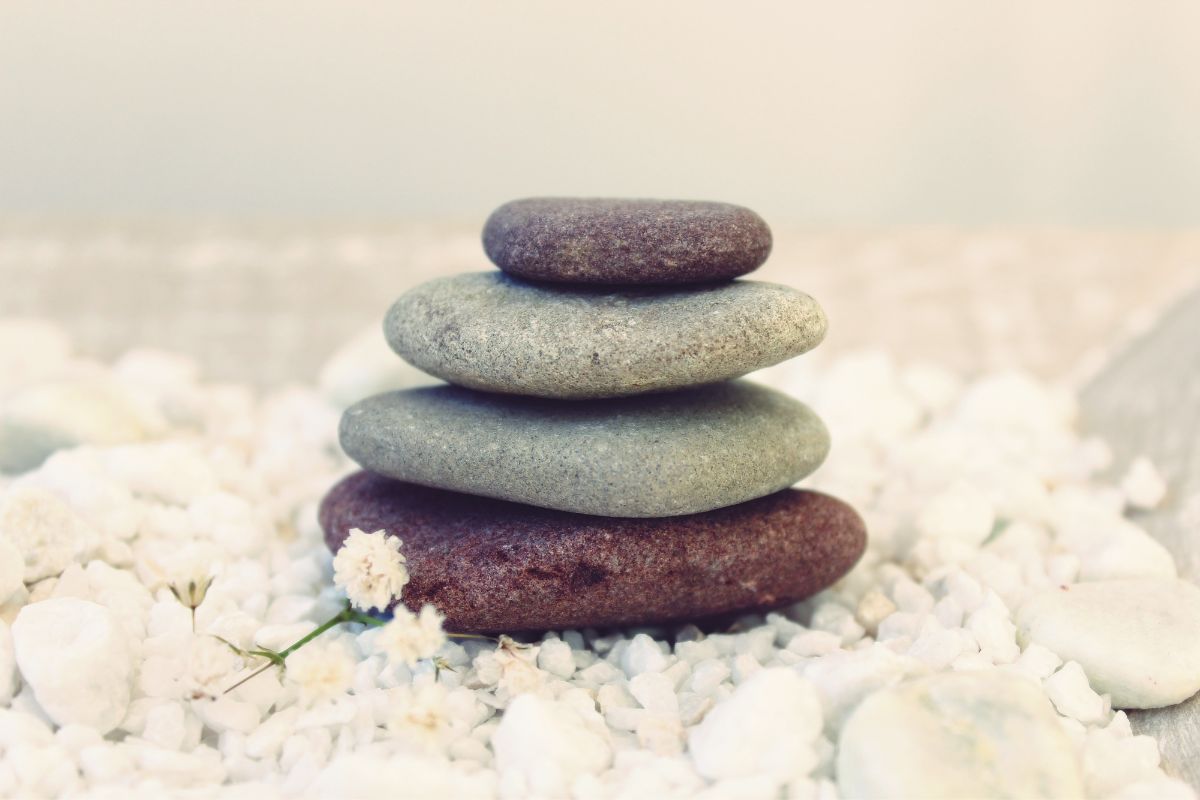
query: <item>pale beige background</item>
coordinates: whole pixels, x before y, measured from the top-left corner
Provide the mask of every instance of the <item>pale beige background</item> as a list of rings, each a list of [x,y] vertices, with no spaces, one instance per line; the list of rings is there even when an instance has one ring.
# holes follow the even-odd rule
[[[699,197],[747,203],[778,223],[1172,225],[1195,223],[1200,209],[1200,5],[1190,0],[1016,2],[695,0],[372,2],[188,0],[33,0],[0,3],[0,211],[67,213],[212,213],[323,216],[457,215],[474,220],[512,196],[549,193]]]

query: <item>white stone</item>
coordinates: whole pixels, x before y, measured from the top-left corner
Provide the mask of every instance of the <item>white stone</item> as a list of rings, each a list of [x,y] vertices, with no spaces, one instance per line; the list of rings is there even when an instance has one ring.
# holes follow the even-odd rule
[[[896,604],[881,591],[877,589],[871,589],[861,598],[855,612],[856,619],[869,635],[875,635],[879,625],[882,621],[897,610]],[[797,633],[792,639],[793,641],[801,634]]]
[[[118,382],[102,378],[85,378],[35,384],[11,395],[0,410],[0,471],[19,472],[34,468],[56,450],[83,444],[108,445],[138,441],[161,430],[164,422],[149,407]]]
[[[11,629],[7,622],[0,620],[0,707],[6,706],[11,702],[14,692],[16,671],[15,651]]]
[[[606,768],[611,760],[611,749],[604,737],[589,727],[574,709],[533,694],[524,694],[513,698],[491,738],[497,769],[501,774],[514,773],[522,778],[530,793],[551,796],[560,796],[567,793],[572,782],[580,775],[597,772]]]
[[[1158,507],[1166,496],[1168,485],[1151,461],[1144,456],[1133,459],[1121,482],[1121,487],[1128,505],[1138,510],[1149,510]]]
[[[1101,527],[1093,528],[1089,537],[1073,543],[1076,547],[1073,551],[1080,561],[1078,581],[1092,581],[1128,578],[1175,578],[1177,574],[1174,559],[1166,548],[1142,529],[1126,520],[1117,518],[1108,521]]]
[[[806,630],[797,634],[788,642],[787,650],[799,656],[807,657],[827,655],[840,649],[842,642],[842,637],[826,631],[815,630]]]
[[[538,667],[560,678],[567,679],[575,672],[576,668],[571,646],[566,642],[560,639],[547,639],[542,642],[537,661]]]
[[[822,728],[821,704],[813,687],[788,668],[762,669],[738,688],[729,698],[717,704],[688,735],[688,750],[697,772],[708,779],[728,779],[764,773],[783,779],[807,775],[817,761],[813,745]]]
[[[6,537],[0,535],[0,604],[6,603],[20,591],[24,589],[25,560],[21,551]]]
[[[22,609],[12,627],[16,658],[22,677],[32,688],[39,704],[57,724],[79,723],[89,725],[104,734],[120,724],[129,704],[134,668],[133,649],[119,621],[111,611],[93,602],[71,598],[56,598],[29,605]]]
[[[627,676],[631,678],[645,672],[659,672],[666,668],[669,661],[657,642],[650,636],[640,632],[629,643],[620,658],[621,666]]]
[[[856,620],[853,612],[842,604],[834,602],[822,602],[814,611],[810,622],[811,628],[837,635],[840,639],[842,645],[850,645],[863,637],[865,630]]]
[[[672,681],[664,673],[644,672],[631,679],[629,683],[629,691],[645,709],[658,712],[678,713],[678,701]]]
[[[898,655],[883,644],[876,643],[862,649],[837,652],[814,659],[803,666],[802,673],[816,688],[821,699],[825,717],[830,727],[836,729],[859,702],[870,694],[913,675],[925,672],[926,666],[915,659]]]
[[[1053,674],[1063,662],[1059,657],[1047,648],[1034,642],[1028,644],[1014,665],[1018,669],[1039,680],[1043,680]]]
[[[1059,726],[1058,718],[1049,702],[1034,685],[1014,677],[981,673],[942,673],[881,691],[865,699],[845,723],[838,743],[837,772],[839,793],[846,798],[873,797],[967,798],[1004,797],[1075,798],[1084,796],[1082,778],[1072,743]]]
[[[1101,723],[1107,715],[1104,700],[1092,689],[1082,668],[1077,662],[1069,661],[1043,682],[1044,691],[1059,712],[1086,725]]]
[[[916,521],[916,527],[920,535],[933,539],[943,539],[959,541],[972,546],[978,546],[989,536],[995,523],[995,510],[989,498],[973,486],[965,483],[959,483],[936,495],[921,511]]]
[[[90,547],[94,546],[98,538],[96,531],[55,494],[44,489],[29,487],[12,487],[0,497],[0,536],[8,541],[22,556],[24,563],[23,580],[28,583],[61,573],[67,566],[80,560]]]
[[[1045,591],[1032,597],[1017,612],[1017,624],[1022,641],[1041,644],[1065,660],[1079,662],[1095,690],[1111,695],[1114,708],[1153,708],[1178,703],[1200,690],[1200,588],[1180,580],[1133,579],[1082,583]]]

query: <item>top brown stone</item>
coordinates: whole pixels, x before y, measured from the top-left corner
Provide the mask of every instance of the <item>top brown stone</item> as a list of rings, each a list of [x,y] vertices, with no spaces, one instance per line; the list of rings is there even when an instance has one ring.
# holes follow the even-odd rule
[[[522,278],[551,282],[611,285],[689,284],[732,279],[753,271],[765,261],[772,247],[771,231],[761,217],[749,209],[728,203],[662,200],[588,198],[534,198],[511,201],[495,210],[484,225],[483,242],[487,255],[500,269]]]

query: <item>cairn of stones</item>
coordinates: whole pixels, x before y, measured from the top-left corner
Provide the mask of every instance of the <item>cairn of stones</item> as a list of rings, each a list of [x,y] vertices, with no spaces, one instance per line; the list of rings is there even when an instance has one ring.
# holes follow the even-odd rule
[[[800,600],[832,584],[852,567],[866,546],[863,524],[853,509],[826,494],[789,488],[819,467],[831,445],[826,427],[808,407],[789,396],[739,377],[812,350],[826,334],[826,316],[811,296],[782,285],[739,279],[764,263],[773,245],[769,228],[757,214],[740,206],[708,202],[549,198],[512,201],[493,212],[483,229],[483,248],[498,270],[444,277],[411,289],[391,306],[384,325],[387,342],[403,359],[449,384],[387,393],[363,400],[346,411],[339,430],[343,449],[364,469],[334,486],[321,507],[328,542],[335,550],[351,529],[384,530],[401,538],[411,578],[402,601],[414,610],[429,602],[444,614],[450,631],[502,632],[693,621],[773,608]]]

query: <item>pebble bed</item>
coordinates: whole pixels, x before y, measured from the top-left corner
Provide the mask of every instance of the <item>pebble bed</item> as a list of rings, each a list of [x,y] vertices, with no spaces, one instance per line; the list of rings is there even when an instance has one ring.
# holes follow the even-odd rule
[[[1098,798],[1193,798],[1190,787],[1163,774],[1155,740],[1134,734],[1112,696],[1143,705],[1175,702],[1200,687],[1200,631],[1191,587],[1176,580],[1172,558],[1127,516],[1160,503],[1167,487],[1144,459],[1115,484],[1099,477],[1112,458],[1104,442],[1078,435],[1072,393],[1016,372],[964,379],[934,365],[901,364],[881,352],[850,353],[823,364],[800,359],[757,374],[757,379],[806,399],[827,422],[835,443],[827,464],[805,486],[831,492],[860,509],[872,538],[865,558],[838,586],[792,608],[740,620],[731,627],[561,632],[521,643],[460,640],[413,669],[388,664],[370,631],[342,625],[290,656],[286,675],[272,669],[224,693],[257,666],[226,645],[285,647],[343,608],[314,512],[323,491],[351,469],[334,438],[343,402],[410,376],[359,343],[334,357],[320,386],[294,386],[261,397],[246,386],[206,382],[185,356],[136,350],[108,365],[77,358],[63,333],[45,323],[0,321],[0,451],[10,472],[0,482],[0,796],[202,797],[781,797],[830,799],[867,793],[946,795],[963,781],[960,752],[1002,745],[988,785],[1000,796],[1058,792]],[[1106,582],[1141,608],[1138,648],[1128,648],[1129,621],[1115,604],[1055,603],[1063,585]],[[962,723],[954,738],[929,726],[919,710],[933,701]],[[60,448],[40,467],[18,471],[51,446]]]

